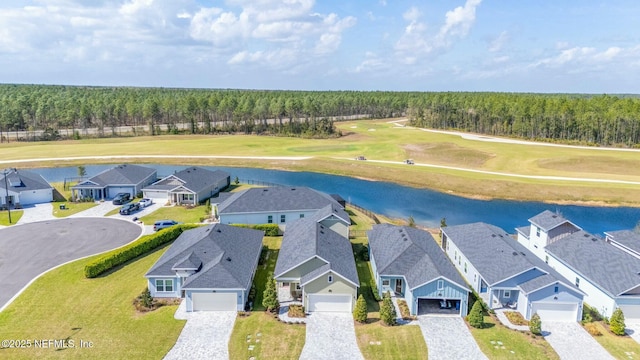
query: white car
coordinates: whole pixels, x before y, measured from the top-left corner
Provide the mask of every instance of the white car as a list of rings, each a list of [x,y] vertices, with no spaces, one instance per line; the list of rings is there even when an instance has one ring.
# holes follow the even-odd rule
[[[142,207],[146,207],[152,204],[153,204],[153,200],[148,198],[144,198],[139,201],[139,206]]]

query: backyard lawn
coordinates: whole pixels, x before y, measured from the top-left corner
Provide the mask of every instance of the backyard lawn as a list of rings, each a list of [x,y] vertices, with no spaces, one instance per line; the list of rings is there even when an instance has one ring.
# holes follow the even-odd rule
[[[53,270],[38,279],[8,307],[0,315],[0,333],[3,339],[60,339],[74,340],[76,347],[64,349],[49,348],[5,349],[0,350],[0,358],[9,359],[62,358],[127,359],[160,359],[172,348],[185,323],[173,318],[176,306],[167,306],[146,314],[137,313],[132,304],[133,299],[145,289],[147,283],[143,276],[168,246],[130,262],[98,278],[86,279],[83,271],[84,265],[93,258],[76,261]],[[93,343],[92,348],[79,348],[80,340]]]

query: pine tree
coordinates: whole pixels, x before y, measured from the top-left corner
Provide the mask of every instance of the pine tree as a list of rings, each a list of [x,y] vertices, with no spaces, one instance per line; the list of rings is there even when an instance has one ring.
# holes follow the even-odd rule
[[[619,336],[621,336],[625,334],[625,320],[624,315],[621,309],[617,308],[613,313],[611,317],[609,322],[610,330],[615,334]]]
[[[355,320],[360,323],[364,323],[366,322],[368,313],[367,312],[367,305],[365,300],[362,294],[358,297],[353,314]]]
[[[536,313],[534,313],[531,318],[529,322],[529,328],[531,332],[532,333],[536,335],[541,335],[542,332],[541,327],[542,324],[540,316]]]
[[[482,305],[480,301],[476,301],[473,306],[467,318],[469,324],[475,328],[480,328],[484,327],[484,320],[482,310]]]
[[[384,324],[389,325],[396,325],[396,319],[397,315],[390,295],[388,292],[383,295],[383,299],[382,304],[380,308],[380,317]]]
[[[266,285],[263,295],[262,305],[265,307],[267,311],[273,311],[279,307],[279,303],[277,295],[276,282],[274,278],[270,277]]]

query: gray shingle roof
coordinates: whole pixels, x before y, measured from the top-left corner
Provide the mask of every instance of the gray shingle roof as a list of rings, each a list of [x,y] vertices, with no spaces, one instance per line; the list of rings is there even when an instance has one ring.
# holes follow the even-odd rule
[[[430,234],[425,231],[410,227],[387,224],[373,225],[372,230],[368,231],[369,245],[376,263],[378,273],[382,275],[404,275],[410,290],[439,278],[443,277],[457,284],[464,289],[467,289],[466,283]]]
[[[95,183],[99,186],[104,187],[110,185],[136,185],[151,175],[156,173],[155,169],[133,164],[122,164],[102,172],[88,179],[88,181]],[[91,185],[83,185],[78,185],[72,187],[74,188],[95,187]]]
[[[640,233],[630,230],[620,230],[618,231],[613,231],[605,232],[605,234],[609,239],[634,251],[640,253]]]
[[[359,282],[352,249],[349,240],[330,229],[310,219],[301,218],[288,225],[284,235],[274,273],[277,277],[293,269],[302,263],[316,256],[321,258],[328,262],[329,269],[359,286]]]
[[[307,187],[281,187],[256,188],[249,189],[245,191],[236,193],[228,198],[219,205],[219,214],[277,211],[316,210],[320,209],[330,204],[338,204],[335,200],[328,195],[317,191]]]
[[[40,175],[30,171],[11,168],[13,169],[5,169],[0,172],[0,189],[5,189],[4,173],[7,172],[7,185],[9,190],[18,192],[47,189],[51,189],[53,187]]]
[[[569,221],[560,214],[552,212],[548,210],[546,210],[541,213],[529,219],[530,222],[539,227],[545,231],[549,231],[562,224]]]
[[[343,207],[336,203],[332,203],[320,209],[316,212],[309,218],[317,222],[321,221],[333,215],[342,220],[345,224],[350,225],[351,221],[349,216]]]
[[[580,274],[602,289],[614,296],[618,296],[640,285],[640,260],[620,249],[606,243],[602,238],[596,237],[586,232],[581,230],[546,246],[545,250],[552,255],[571,267]]]
[[[516,231],[524,236],[529,240],[531,227],[529,224],[529,226],[525,226],[519,227],[516,228]]]
[[[175,268],[197,265],[198,260],[202,262],[200,270],[188,277],[183,285],[183,289],[248,289],[251,285],[251,281],[262,246],[264,232],[221,224],[215,224],[186,231],[179,236],[171,246],[150,269],[145,276],[175,276]]]
[[[521,289],[526,293],[557,282],[561,282],[574,289],[576,288],[547,264],[519,243],[503,230],[493,225],[480,222],[469,224],[445,227],[443,231],[446,235],[460,250],[490,286],[532,269],[537,269],[546,274],[529,280],[520,284]]]
[[[198,167],[189,167],[174,174],[166,177],[145,188],[151,190],[155,189],[160,190],[170,190],[175,188],[180,185],[169,183],[173,177],[177,178],[182,186],[192,191],[197,193],[226,178],[230,177],[230,174],[221,170],[210,170]]]

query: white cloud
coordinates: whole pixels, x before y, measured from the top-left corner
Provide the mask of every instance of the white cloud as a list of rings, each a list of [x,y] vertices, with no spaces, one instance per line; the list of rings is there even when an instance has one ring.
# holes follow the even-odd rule
[[[506,31],[502,31],[497,37],[490,42],[489,47],[489,51],[492,52],[497,52],[503,49],[503,48],[505,44],[509,39],[509,35]]]
[[[441,28],[437,38],[442,41],[446,42],[450,41],[450,37],[457,36],[463,37],[467,35],[475,20],[476,7],[480,5],[481,0],[467,0],[464,6],[458,7],[453,10],[447,12],[445,16],[446,18],[445,24]]]

